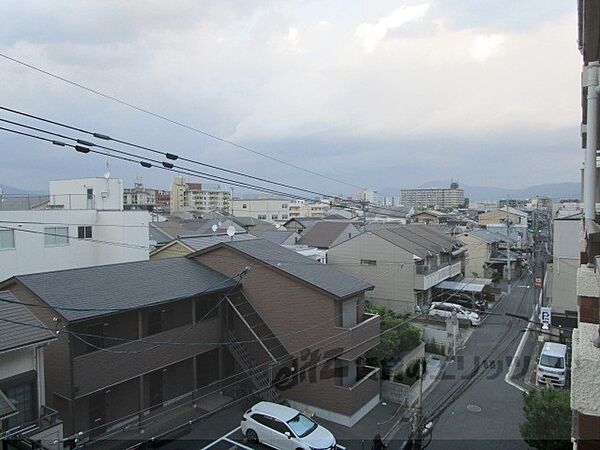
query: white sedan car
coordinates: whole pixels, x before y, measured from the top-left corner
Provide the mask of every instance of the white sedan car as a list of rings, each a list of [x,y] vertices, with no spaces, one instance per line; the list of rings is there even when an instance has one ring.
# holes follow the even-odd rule
[[[476,313],[466,309],[459,305],[451,303],[439,302],[433,302],[429,311],[429,315],[433,316],[437,316],[446,318],[452,316],[452,312],[455,311],[459,319],[468,320],[472,326],[478,326],[481,324],[481,320],[480,316]]]
[[[333,450],[336,445],[336,441],[332,433],[295,409],[269,402],[259,402],[243,414],[241,425],[241,431],[249,442],[260,442],[280,450]]]

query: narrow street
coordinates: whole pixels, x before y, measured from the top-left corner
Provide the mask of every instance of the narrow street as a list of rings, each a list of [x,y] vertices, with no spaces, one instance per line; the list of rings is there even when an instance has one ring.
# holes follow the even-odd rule
[[[426,420],[436,419],[430,449],[460,448],[465,449],[524,449],[528,448],[521,438],[519,426],[523,419],[523,392],[505,382],[505,377],[523,334],[527,322],[505,316],[506,312],[530,316],[534,302],[534,291],[531,276],[525,275],[518,281],[514,282],[511,294],[504,297],[494,310],[474,332],[464,347],[457,355],[455,362],[449,362],[444,375],[438,385],[432,390],[423,403]],[[532,357],[534,339],[528,337],[525,342],[512,379],[516,384],[524,386],[523,380]],[[409,424],[405,423],[396,436],[389,448],[397,448],[409,436]]]

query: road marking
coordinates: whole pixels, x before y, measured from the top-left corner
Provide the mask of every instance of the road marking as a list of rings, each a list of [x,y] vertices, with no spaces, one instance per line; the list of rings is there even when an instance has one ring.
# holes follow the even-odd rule
[[[238,427],[232,430],[223,436],[217,439],[211,443],[199,450],[206,450],[212,447],[222,440],[225,440],[229,442],[233,442],[227,438],[241,429],[240,425]],[[243,447],[247,450],[255,450],[248,447],[246,447],[234,441],[233,443],[234,443]]]
[[[233,444],[238,447],[240,447],[246,450],[254,450],[254,449],[238,442],[234,440],[224,437],[219,440],[223,440]]]
[[[535,318],[537,304],[533,311],[523,336],[520,341],[515,353],[513,357],[507,373],[504,378],[505,382],[519,390],[524,393],[529,394],[529,391],[511,380],[512,377],[516,368],[516,364],[523,349],[526,341],[529,335],[528,334]]]

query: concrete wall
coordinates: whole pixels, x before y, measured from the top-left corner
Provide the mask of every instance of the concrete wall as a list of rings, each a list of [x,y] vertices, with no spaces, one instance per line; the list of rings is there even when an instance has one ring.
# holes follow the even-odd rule
[[[0,211],[0,220],[11,222],[5,226],[28,231],[14,231],[14,249],[0,249],[0,281],[15,275],[115,263],[135,261],[148,259],[148,247],[149,243],[148,228],[149,214],[144,211],[101,211],[80,209],[82,210],[48,210]],[[46,227],[68,227],[68,245],[50,246],[45,245]],[[92,225],[92,239],[78,239],[78,225]],[[125,243],[130,246],[111,245],[97,241]]]
[[[123,180],[112,178],[107,179],[102,177],[96,178],[73,179],[67,180],[53,180],[49,182],[50,205],[58,206],[62,205],[63,209],[83,209],[114,210],[123,211]],[[87,189],[93,189],[93,197],[90,202],[87,195]]]
[[[340,269],[357,277],[366,280],[374,285],[375,289],[366,293],[367,298],[374,303],[388,307],[397,312],[405,313],[414,311],[415,302],[414,287],[414,266],[412,254],[390,243],[371,233],[366,233],[331,248],[328,252],[328,264],[336,266]],[[377,260],[377,265],[361,265],[361,260]]]
[[[290,218],[289,211],[290,199],[235,199],[231,201],[233,216],[246,217],[251,217],[264,220],[271,222],[279,222],[288,220]],[[273,217],[277,215],[277,219]]]

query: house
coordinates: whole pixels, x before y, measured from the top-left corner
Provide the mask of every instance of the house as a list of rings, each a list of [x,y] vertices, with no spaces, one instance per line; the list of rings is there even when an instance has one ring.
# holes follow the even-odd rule
[[[328,249],[327,263],[340,268],[362,279],[369,280],[374,284],[375,288],[367,293],[367,298],[373,303],[386,306],[400,313],[414,312],[416,307],[428,305],[432,301],[434,287],[442,281],[457,278],[463,271],[465,247],[457,240],[437,232],[425,225],[402,225],[394,227],[380,228],[360,234]]]
[[[285,222],[282,226],[287,230],[291,231],[295,231],[300,234],[307,230],[315,224],[323,221],[323,217],[294,217]]]
[[[268,221],[272,223],[282,223],[286,221],[290,218],[289,214],[289,209],[291,200],[288,198],[274,198],[268,197],[266,198],[234,198],[232,201],[232,215],[239,217],[248,217],[256,219]]]
[[[511,206],[500,209],[495,209],[478,214],[478,224],[482,227],[492,224],[504,224],[505,227],[507,216],[511,226],[522,228],[523,227],[527,228],[528,214]]]
[[[150,259],[153,260],[185,256],[196,251],[211,247],[216,243],[252,239],[256,239],[256,237],[246,232],[242,232],[231,236],[225,233],[217,233],[194,236],[185,236],[175,239],[168,243],[154,250],[150,254]]]
[[[264,397],[303,405],[332,420],[353,423],[379,402],[378,370],[364,366],[362,355],[379,342],[379,316],[364,314],[364,294],[372,285],[260,238],[215,244],[189,256],[16,276],[0,283],[0,289],[8,290],[20,302],[44,306],[30,309],[45,326],[62,331],[47,348],[45,361],[48,404],[59,411],[67,434],[80,433],[81,441],[93,440],[110,433],[117,439],[143,440],[142,432],[159,433],[162,421],[153,421],[154,415],[178,408],[183,422],[227,404],[241,388],[255,390]],[[298,379],[291,376],[316,361],[326,358],[327,366]],[[269,379],[282,381],[279,390],[270,389]],[[314,376],[323,377],[322,383],[313,384]]]
[[[327,249],[332,247],[361,233],[354,224],[346,221],[321,221],[313,225],[307,230],[303,232],[298,244],[323,249]]]
[[[467,250],[467,256],[465,262],[465,274],[469,276],[489,278],[494,271],[503,272],[501,266],[506,265],[506,258],[500,259],[500,253],[499,244],[505,240],[506,238],[498,234],[481,229],[474,229],[467,232],[456,235],[456,239],[463,243]]]
[[[288,246],[297,244],[301,237],[296,231],[278,230],[274,231],[266,231],[261,235],[261,239],[262,238],[280,245]]]
[[[148,259],[149,240],[148,233],[149,213],[145,211],[124,211],[122,180],[101,177],[50,181],[48,202],[36,209],[0,209],[0,280],[19,274],[65,269]]]
[[[433,210],[426,210],[412,215],[410,218],[411,223],[430,224],[443,224],[447,222],[447,214],[439,211]]]
[[[233,227],[236,233],[246,233],[246,229],[234,221],[228,218],[218,219],[190,218],[181,218],[175,215],[171,215],[160,221],[153,221],[149,223],[149,236],[154,248],[158,248],[178,238],[188,236],[202,236],[217,233],[224,234],[229,227]],[[214,225],[218,226],[214,232],[213,229]]]
[[[46,347],[56,339],[55,333],[45,326],[24,306],[17,304],[18,300],[9,291],[0,291],[0,447],[3,442],[10,447],[18,441],[16,448],[36,448],[35,443],[41,443],[45,448],[60,449],[63,445],[57,445],[63,438],[62,422],[58,419],[58,412],[46,406],[46,392],[44,362],[44,354]]]

